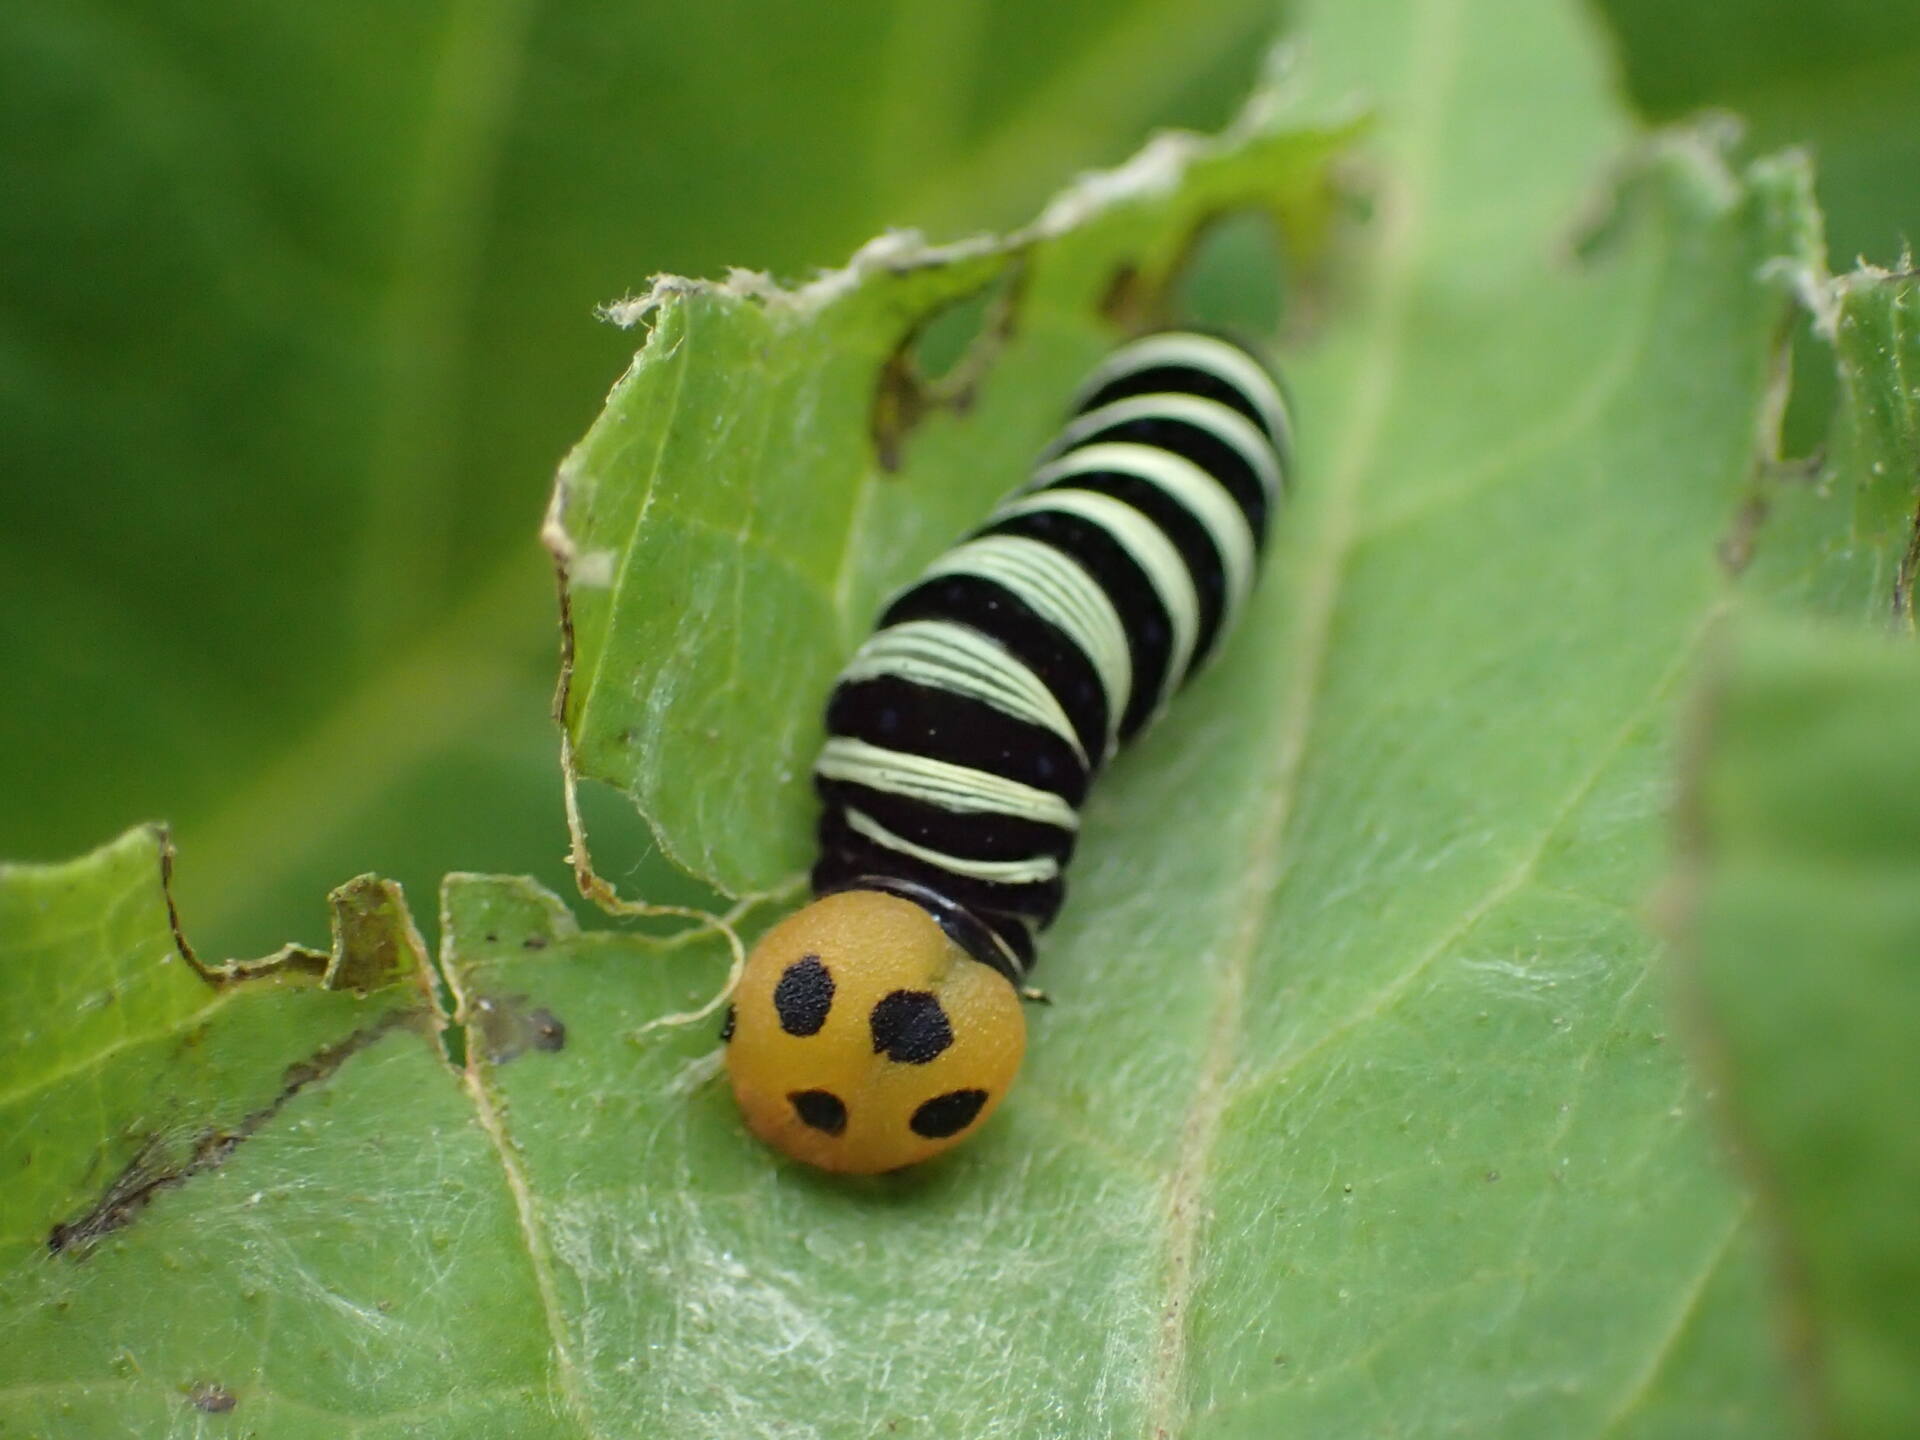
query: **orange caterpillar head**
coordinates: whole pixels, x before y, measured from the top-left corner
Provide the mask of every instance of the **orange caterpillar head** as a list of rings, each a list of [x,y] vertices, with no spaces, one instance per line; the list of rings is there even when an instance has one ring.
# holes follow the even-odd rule
[[[876,889],[825,895],[765,933],[747,960],[727,1022],[727,1066],[736,1098],[753,1133],[788,1155],[827,1170],[857,1173],[889,1171],[930,1158],[954,1146],[984,1124],[1014,1080],[1025,1052],[1025,1024],[1019,995],[1006,977],[967,953],[920,904]]]

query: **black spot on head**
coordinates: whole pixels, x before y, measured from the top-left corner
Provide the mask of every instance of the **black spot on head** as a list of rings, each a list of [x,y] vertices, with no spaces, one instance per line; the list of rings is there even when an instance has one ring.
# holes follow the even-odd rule
[[[835,984],[830,973],[816,955],[808,955],[786,967],[773,991],[773,1001],[783,1030],[792,1035],[803,1037],[817,1034],[825,1024],[835,992]]]
[[[916,1109],[910,1120],[910,1127],[916,1134],[929,1139],[944,1139],[957,1134],[974,1122],[988,1097],[986,1091],[978,1089],[961,1089],[937,1096],[925,1102]]]
[[[726,1009],[719,1037],[722,1043],[730,1042],[735,1032],[737,1016],[735,1004],[729,1003]]]
[[[949,1021],[936,996],[924,991],[895,990],[875,1004],[869,1018],[874,1051],[900,1063],[924,1064],[933,1060],[953,1043],[953,1035]]]
[[[847,1121],[847,1112],[844,1103],[832,1092],[816,1089],[792,1092],[787,1096],[800,1120],[810,1127],[836,1137],[844,1131]]]

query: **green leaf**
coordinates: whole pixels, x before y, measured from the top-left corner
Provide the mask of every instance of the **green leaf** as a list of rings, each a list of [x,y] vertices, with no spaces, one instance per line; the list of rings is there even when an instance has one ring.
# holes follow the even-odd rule
[[[1915,628],[1915,585],[1920,576],[1920,347],[1920,276],[1909,263],[1906,272],[1895,276],[1867,266],[1838,281],[1837,345],[1842,396],[1841,477],[1852,482],[1855,516],[1849,537],[1856,548],[1893,560],[1889,582],[1882,588],[1893,624],[1911,634]]]
[[[819,696],[874,614],[880,595],[932,558],[999,495],[1054,428],[1064,379],[1086,368],[1110,341],[1115,307],[1159,307],[1196,232],[1218,214],[1270,211],[1291,234],[1317,235],[1330,202],[1324,167],[1342,132],[1285,130],[1250,110],[1242,132],[1214,145],[1168,136],[1124,170],[1097,177],[1055,200],[1041,221],[1003,241],[930,248],[908,234],[882,236],[842,271],[794,293],[755,274],[714,286],[669,279],[616,313],[626,322],[650,321],[647,343],[589,434],[563,466],[546,532],[566,584],[570,639],[562,707],[577,773],[631,793],[650,818],[662,848],[683,867],[730,894],[772,888],[807,862],[811,823],[802,780],[821,737],[818,707],[788,697]],[[969,349],[942,378],[923,375],[912,353],[919,334],[948,311],[982,295],[992,297]]]
[[[172,857],[164,834],[141,828],[86,860],[63,866],[0,869],[0,936],[5,936],[5,1031],[14,1041],[0,1064],[0,1102],[14,1118],[23,1172],[8,1193],[9,1237],[17,1243],[35,1230],[53,1253],[85,1248],[129,1223],[154,1195],[220,1163],[300,1090],[331,1073],[346,1056],[425,1011],[425,958],[396,888],[369,875],[334,893],[336,947],[331,956],[292,947],[256,964],[206,970],[178,936],[164,888]],[[141,1090],[157,1078],[166,1092],[150,1099],[151,1128],[92,1134],[71,1125],[79,1100]],[[90,1176],[111,1176],[100,1204],[83,1214],[45,1221]]]
[[[1812,468],[1787,461],[1764,467],[1750,510],[1754,530],[1768,533],[1752,571],[1756,592],[1805,611],[1854,618],[1911,635],[1915,629],[1914,588],[1920,568],[1920,275],[1863,267],[1831,280],[1801,272],[1837,366],[1837,399],[1827,462]]]
[[[0,644],[9,675],[0,717],[0,855],[54,860],[149,817],[166,816],[189,855],[180,897],[209,953],[252,954],[319,927],[326,887],[371,867],[429,895],[452,867],[528,872],[562,884],[551,711],[555,633],[551,570],[532,535],[557,459],[586,426],[633,347],[592,311],[662,269],[717,274],[733,263],[804,275],[892,222],[938,224],[948,234],[1017,221],[1077,168],[1120,160],[1156,122],[1219,123],[1243,91],[1271,21],[1269,0],[1054,0],[1042,21],[1021,0],[906,7],[884,0],[789,8],[734,3],[577,8],[512,0],[267,0],[211,7],[200,0],[12,0],[0,10],[0,452]]]
[[[1920,1183],[1920,1148],[1909,1112],[1920,1078],[1913,1038],[1920,1028],[1920,682],[1910,643],[1775,622],[1737,628],[1709,693],[1688,798],[1690,823],[1679,932],[1697,1039],[1714,1076],[1724,1119],[1760,1201],[1785,1299],[1779,1315],[1800,1396],[1820,1433],[1864,1437],[1908,1434],[1920,1409],[1919,1255],[1912,1240],[1911,1198]]]
[[[1820,159],[1819,192],[1837,265],[1851,264],[1858,255],[1890,263],[1908,238],[1920,236],[1920,197],[1906,180],[1920,163],[1920,11],[1900,0],[1837,0],[1813,7],[1798,0],[1751,0],[1734,7],[1712,0],[1598,0],[1595,9],[1615,27],[1626,84],[1638,107],[1655,119],[1668,120],[1708,106],[1736,113],[1759,146],[1811,146]]]
[[[1734,117],[1756,147],[1802,146],[1818,159],[1817,189],[1835,270],[1854,265],[1858,256],[1893,265],[1920,231],[1920,192],[1908,180],[1920,163],[1920,10],[1901,0],[1840,0],[1812,7],[1799,0],[1752,0],[1736,6],[1717,0],[1596,0],[1595,11],[1611,23],[1625,87],[1644,116],[1662,122],[1706,109]],[[1796,455],[1818,455],[1836,398],[1831,367],[1820,340],[1802,335],[1814,353],[1798,356],[1784,443]]]
[[[1670,708],[1730,583],[1719,554],[1741,533],[1789,307],[1786,279],[1818,269],[1817,223],[1795,162],[1731,172],[1706,132],[1659,142],[1584,264],[1567,257],[1572,223],[1609,152],[1622,142],[1574,27],[1533,7],[1412,5],[1389,21],[1328,13],[1313,32],[1324,93],[1382,93],[1380,220],[1346,292],[1352,312],[1296,357],[1304,477],[1259,607],[1226,660],[1095,797],[1068,910],[1043,959],[1054,1006],[1037,1017],[1028,1074],[1006,1120],[947,1169],[864,1190],[791,1174],[729,1133],[725,1097],[646,1099],[676,1072],[655,1059],[602,1133],[545,1104],[524,1068],[494,1081],[535,1173],[578,1174],[615,1134],[635,1132],[698,1208],[649,1221],[648,1253],[726,1257],[741,1269],[700,1299],[701,1329],[676,1328],[647,1297],[566,1262],[584,1310],[668,1345],[661,1373],[711,1385],[746,1426],[836,1409],[850,1366],[932,1429],[1031,1431],[1056,1403],[1096,1434],[1418,1430],[1424,1416],[1479,1433],[1767,1433],[1783,1425],[1746,1200],[1716,1169],[1664,1022],[1636,909],[1659,864]],[[879,471],[867,422],[896,346],[937,306],[983,281],[870,264],[831,300],[706,287],[660,292],[648,347],[565,472],[554,515],[577,621],[568,721],[581,770],[629,789],[669,853],[729,891],[766,888],[805,857],[805,763],[818,723],[783,697],[822,693],[868,613],[1019,471],[1098,341],[1097,282],[1057,303],[1041,257],[964,419],[927,418],[896,477]],[[585,1409],[643,1428],[687,1423],[698,1402],[670,1393],[590,1388]],[[550,1227],[578,1255],[612,1251],[612,1217],[560,1197]],[[696,787],[710,745],[742,768]],[[766,431],[756,390],[770,378],[781,397]],[[656,1003],[678,1009],[699,991],[674,985]],[[1513,114],[1550,115],[1516,138]]]
[[[233,1408],[245,1434],[406,1435],[414,1411],[453,1434],[529,1435],[544,1409],[545,1343],[522,1323],[540,1303],[525,1258],[514,1264],[518,1220],[498,1177],[496,1153],[444,1063],[422,949],[395,886],[364,876],[334,894],[336,945],[331,956],[291,948],[257,965],[206,970],[177,938],[164,882],[170,855],[164,836],[144,828],[71,865],[0,867],[0,1033],[0,1134],[8,1183],[0,1204],[0,1262],[7,1304],[0,1314],[0,1429],[10,1434],[71,1437],[189,1432],[195,1417]]]
[[[1720,612],[1742,591],[1802,603],[1772,555],[1830,563],[1855,612],[1894,569],[1826,544],[1855,514],[1849,479],[1755,513],[1773,457],[1791,297],[1822,293],[1816,218],[1802,162],[1735,163],[1709,131],[1633,137],[1579,13],[1526,0],[1409,0],[1325,8],[1310,21],[1313,93],[1218,142],[1163,146],[1113,180],[1077,186],[1021,243],[927,253],[898,238],[797,292],[755,279],[655,287],[646,349],[563,475],[549,534],[567,567],[574,626],[568,736],[581,769],[627,787],[660,840],[704,879],[740,893],[776,888],[804,862],[812,715],[880,598],[1015,481],[1084,364],[1119,333],[1190,292],[1184,244],[1216,207],[1254,208],[1289,227],[1288,363],[1301,417],[1299,501],[1282,520],[1259,602],[1223,658],[1094,796],[1067,913],[1047,939],[1026,1079],[987,1131],[938,1166],[855,1183],[795,1170],[750,1141],[719,1084],[711,1032],[637,1028],[713,993],[727,956],[710,932],[585,931],[529,879],[450,876],[442,895],[444,1007],[397,979],[362,998],[283,974],[220,981],[235,1000],[196,1044],[239,1068],[197,1087],[195,1058],[73,1040],[58,1106],[0,1133],[0,1169],[25,1174],[45,1126],[64,1168],[22,1190],[0,1261],[0,1426],[59,1437],[247,1427],[279,1436],[1406,1434],[1771,1436],[1794,1424],[1766,1323],[1767,1275],[1748,1191],[1722,1170],[1665,1019],[1639,905],[1662,868],[1675,700]],[[41,973],[73,989],[12,995],[11,1031],[68,1036],[68,1000],[168,966],[170,1015],[193,1013],[210,983],[176,960],[151,837],[71,867],[0,874]],[[154,1132],[179,1172],[123,1225],[48,1255],[53,1227],[93,1213]],[[1354,94],[1378,112],[1358,173],[1373,219],[1328,226],[1327,164]],[[955,368],[911,382],[965,321],[971,296],[988,320]],[[372,1013],[403,1017],[341,1054]],[[1869,390],[1896,372],[1863,349]]]

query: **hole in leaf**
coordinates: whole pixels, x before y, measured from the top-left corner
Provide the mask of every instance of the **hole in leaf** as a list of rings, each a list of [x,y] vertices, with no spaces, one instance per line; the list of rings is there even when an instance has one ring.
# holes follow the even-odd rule
[[[589,838],[594,869],[621,897],[651,904],[689,907],[717,915],[731,907],[731,899],[680,869],[661,850],[651,826],[623,790],[585,776],[578,781],[577,795],[584,831]],[[666,936],[685,930],[691,922],[682,916],[624,917],[618,923],[638,933]],[[605,925],[607,917],[589,901],[575,904],[576,914],[586,913],[595,925]]]
[[[1117,268],[1110,279],[1099,305],[1100,314],[1116,328],[1127,334],[1137,333],[1147,328],[1153,299],[1151,289],[1145,282],[1138,267],[1128,262]]]
[[[1198,226],[1176,270],[1170,287],[1174,311],[1185,324],[1232,333],[1271,335],[1277,333],[1286,317],[1287,278],[1284,248],[1271,218],[1262,211],[1236,211],[1215,216]]]
[[[1014,330],[1025,271],[1023,261],[1014,256],[988,284],[940,307],[919,320],[882,367],[875,392],[870,425],[881,467],[890,472],[899,469],[906,439],[931,411],[943,408],[958,413],[966,411],[980,383]]]
[[[956,370],[969,349],[982,342],[1004,301],[1009,284],[1004,274],[992,284],[947,305],[928,317],[908,340],[907,355],[920,382],[930,387],[941,385]]]
[[[1797,461],[1811,462],[1826,452],[1832,422],[1839,396],[1832,346],[1812,331],[1812,316],[1802,309],[1795,316],[1790,342],[1791,384],[1781,426],[1779,455],[1789,465]]]

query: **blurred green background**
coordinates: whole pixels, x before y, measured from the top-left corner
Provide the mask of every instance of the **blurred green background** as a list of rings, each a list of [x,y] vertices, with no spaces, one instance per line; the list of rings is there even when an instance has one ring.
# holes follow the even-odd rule
[[[636,342],[591,314],[661,271],[711,275],[735,264],[802,278],[888,225],[921,225],[938,238],[1017,223],[1073,171],[1120,161],[1157,125],[1215,126],[1231,113],[1285,17],[1269,0],[1012,3],[556,7],[510,0],[368,3],[17,0],[0,10],[0,562],[0,855],[38,860],[77,854],[141,818],[174,822],[185,920],[210,954],[251,953],[323,933],[324,890],[367,868],[402,879],[428,922],[439,875],[452,868],[531,873],[569,894],[550,696],[556,649],[551,573],[535,535],[554,465],[593,417]],[[1888,0],[1608,0],[1590,11],[1634,103],[1653,121],[1716,105],[1746,114],[1757,145],[1813,144],[1836,260],[1894,261],[1920,215],[1920,6]]]

